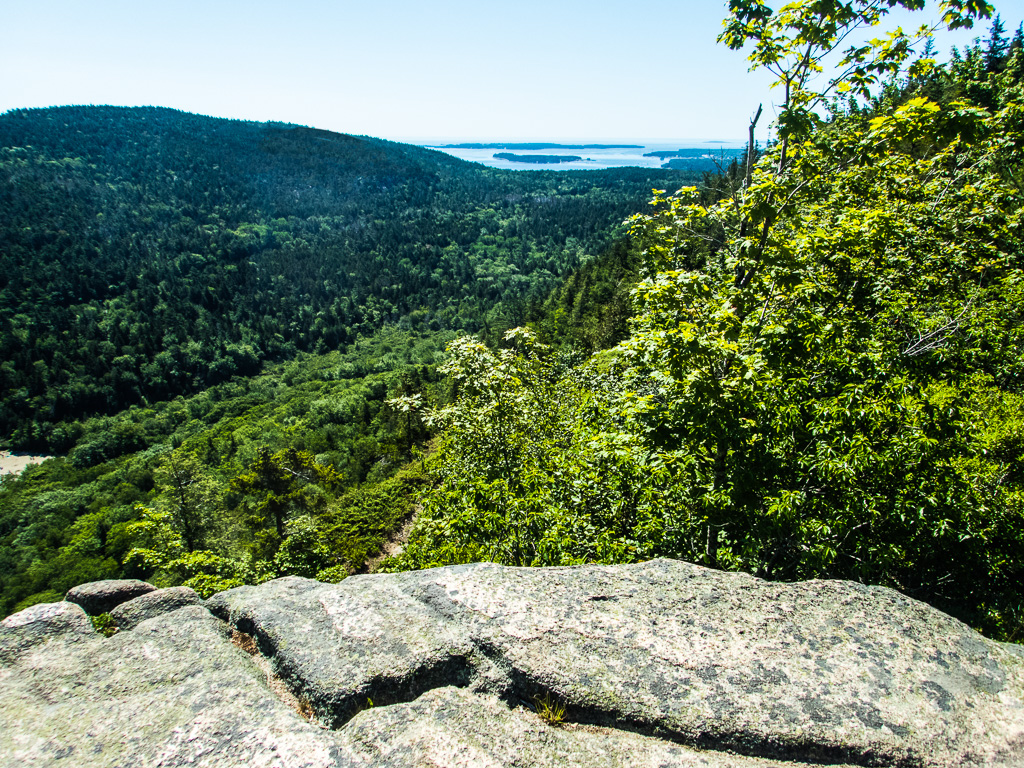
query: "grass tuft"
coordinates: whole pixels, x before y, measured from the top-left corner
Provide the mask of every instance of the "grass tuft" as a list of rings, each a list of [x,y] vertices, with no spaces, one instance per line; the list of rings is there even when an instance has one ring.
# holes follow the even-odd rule
[[[566,712],[564,704],[549,692],[546,692],[542,695],[537,695],[532,698],[535,705],[537,713],[544,722],[551,726],[559,726],[563,724]]]

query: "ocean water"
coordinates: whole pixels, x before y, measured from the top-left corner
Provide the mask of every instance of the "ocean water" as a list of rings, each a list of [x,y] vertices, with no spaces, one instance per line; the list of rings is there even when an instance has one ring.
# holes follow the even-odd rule
[[[639,167],[660,168],[667,160],[656,157],[643,157],[645,153],[683,149],[691,150],[695,149],[706,150],[702,155],[719,157],[722,149],[727,150],[725,164],[729,162],[736,151],[744,146],[743,142],[731,141],[685,139],[666,143],[662,140],[655,142],[640,140],[585,140],[548,143],[583,144],[610,144],[639,145],[639,148],[589,149],[550,148],[533,150],[488,148],[455,148],[442,146],[443,144],[466,143],[501,143],[492,139],[473,140],[431,143],[418,141],[418,145],[441,151],[467,161],[480,163],[489,167],[513,170],[593,170],[617,167]],[[554,155],[579,156],[582,160],[553,164],[542,164],[515,162],[493,157],[498,153],[510,153],[518,155]]]

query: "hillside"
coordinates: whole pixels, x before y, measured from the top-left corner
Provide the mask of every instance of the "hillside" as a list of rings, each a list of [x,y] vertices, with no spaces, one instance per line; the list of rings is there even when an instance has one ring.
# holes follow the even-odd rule
[[[512,173],[488,169],[422,148],[291,125],[222,120],[157,108],[66,107],[8,112],[0,118],[0,432],[16,447],[65,452],[75,443],[75,420],[188,393],[239,375],[254,375],[264,361],[291,359],[298,351],[329,352],[396,321],[417,329],[502,330],[522,322],[528,304],[609,243],[625,217],[642,209],[653,187],[678,188],[688,175],[638,168],[584,173]]]
[[[0,115],[0,435],[18,448],[35,447],[60,456],[0,485],[0,610],[45,600],[77,583],[112,576],[137,576],[165,583],[187,582],[204,593],[289,572],[335,580],[359,569],[410,513],[425,481],[422,462],[401,471],[434,432],[420,419],[422,409],[449,397],[436,367],[454,334],[471,330],[496,339],[508,326],[543,314],[540,300],[584,261],[586,286],[556,300],[582,329],[581,317],[594,316],[583,341],[589,348],[615,342],[625,332],[623,311],[604,321],[586,285],[606,296],[617,281],[600,256],[622,232],[622,219],[646,206],[651,187],[678,186],[687,176],[644,168],[581,173],[512,173],[489,169],[422,148],[287,125],[226,121],[155,108],[68,107]],[[551,325],[553,335],[569,338],[571,330],[562,320]],[[610,261],[621,262],[625,246],[618,240]]]

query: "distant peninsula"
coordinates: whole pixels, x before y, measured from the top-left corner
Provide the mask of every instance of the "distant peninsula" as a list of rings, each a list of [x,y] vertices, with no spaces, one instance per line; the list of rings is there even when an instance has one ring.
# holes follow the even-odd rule
[[[460,144],[432,145],[435,149],[489,149],[522,150],[569,149],[579,150],[586,149],[642,149],[645,145],[591,144],[529,143],[458,143]]]
[[[541,164],[556,164],[566,162],[578,161],[582,159],[580,156],[570,155],[521,155],[510,153],[496,153],[492,157],[515,162]]]

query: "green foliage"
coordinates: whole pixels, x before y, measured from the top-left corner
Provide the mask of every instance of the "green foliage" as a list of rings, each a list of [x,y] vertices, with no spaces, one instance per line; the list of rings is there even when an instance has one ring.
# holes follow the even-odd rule
[[[321,571],[327,571],[335,561],[316,520],[308,514],[294,516],[288,521],[285,536],[273,559],[275,572],[312,578],[316,578]]]
[[[91,617],[92,624],[97,632],[107,638],[111,637],[119,631],[115,621],[109,613],[103,613],[96,616]]]
[[[411,512],[419,480],[390,482],[403,461],[429,433],[417,421],[410,436],[406,415],[386,405],[388,399],[417,397],[440,402],[446,394],[433,369],[446,335],[425,336],[391,327],[345,350],[321,356],[304,356],[251,379],[224,384],[197,395],[84,422],[78,431],[83,444],[120,425],[141,435],[148,448],[94,465],[59,457],[0,481],[0,608],[6,613],[39,601],[60,600],[67,589],[82,582],[115,577],[144,578],[162,586],[186,584],[205,597],[218,590],[292,573],[336,581],[361,568]],[[259,461],[283,483],[278,492],[259,487]],[[278,534],[272,508],[282,512],[283,536]]]
[[[342,478],[331,466],[318,464],[312,454],[290,448],[273,455],[265,448],[260,447],[245,472],[236,476],[231,483],[231,491],[241,496],[240,509],[245,523],[253,532],[256,543],[254,554],[263,559],[273,558],[286,534],[286,523],[295,516],[322,511],[326,506],[328,499],[327,493],[340,485]]]
[[[215,507],[220,493],[217,481],[208,475],[195,453],[179,450],[170,453],[154,473],[154,482],[163,492],[161,496],[161,505],[167,512],[170,524],[179,533],[186,552],[192,552],[203,547],[216,525]]]
[[[1018,329],[998,317],[1020,313],[1020,190],[1009,171],[1020,163],[1020,88],[994,113],[965,102],[941,104],[920,97],[822,121],[782,123],[779,142],[755,169],[750,186],[735,197],[706,207],[691,189],[661,200],[661,212],[634,220],[634,232],[649,252],[650,274],[637,288],[637,324],[625,349],[637,362],[629,378],[638,393],[634,426],[651,434],[653,447],[674,457],[691,497],[688,505],[706,531],[698,561],[784,579],[829,576],[886,584],[937,604],[997,633],[1021,626],[1019,583],[1022,555],[1020,488],[992,462],[986,444],[993,439],[981,401],[1019,423]],[[772,56],[796,57],[815,32],[788,17],[796,5],[756,24],[756,63],[773,68]],[[848,53],[855,92],[906,58],[905,40]],[[790,108],[798,112],[822,98],[782,65]],[[710,250],[705,239],[679,235],[717,229],[728,233],[720,248]],[[843,21],[826,34],[826,47],[848,27]],[[768,37],[798,27],[791,38]]]
[[[470,338],[457,339],[448,347],[451,357],[446,367],[457,395],[451,406],[427,414],[430,421],[446,428],[436,459],[437,485],[429,490],[406,551],[387,567],[397,569],[487,560],[513,565],[566,565],[587,562],[628,562],[678,552],[678,540],[687,535],[668,467],[655,456],[645,454],[639,436],[626,430],[619,414],[623,393],[600,357],[584,368],[562,369],[557,359],[527,329],[514,329],[505,335],[510,347],[494,352]]]
[[[322,533],[322,541],[331,553],[336,564],[326,566],[316,574],[319,580],[338,581],[343,574],[342,567],[348,572],[358,571],[368,559],[378,554],[389,537],[414,514],[418,500],[427,481],[423,465],[417,461],[398,471],[393,477],[372,485],[366,485],[350,490],[335,502],[318,520]]]
[[[949,77],[964,86],[942,102],[913,93],[937,70],[917,66],[901,90],[887,84],[885,97],[823,117],[818,110],[834,89],[860,96],[908,62],[911,43],[899,34],[844,53],[846,71],[819,91],[810,90],[810,76],[852,27],[885,15],[879,4],[790,3],[777,14],[759,3],[735,3],[724,39],[736,47],[753,40],[752,61],[777,73],[786,92],[778,139],[740,184],[724,185],[725,198],[690,188],[654,199],[654,213],[634,218],[632,233],[643,254],[631,336],[617,348],[564,371],[522,331],[508,338],[518,346],[494,352],[468,339],[454,341],[448,371],[457,398],[432,418],[446,426],[434,488],[400,568],[482,559],[521,565],[628,561],[662,554],[779,579],[831,577],[888,585],[934,604],[1001,638],[1019,638],[1023,625],[1020,585],[1024,580],[1024,487],[1020,473],[1024,408],[1020,363],[1022,298],[1020,166],[1024,149],[1024,90],[1008,68],[983,74],[988,107],[962,99],[976,76],[954,66]],[[986,9],[965,4],[947,5],[957,23]]]
[[[629,335],[628,323],[632,313],[630,291],[638,280],[639,256],[637,249],[623,239],[614,243],[594,261],[588,263],[571,275],[542,301],[533,306],[528,314],[529,325],[545,343],[579,350],[586,354],[613,346]]]
[[[246,584],[258,584],[277,575],[263,565],[243,556],[235,559],[221,556],[209,551],[195,551],[183,554],[167,561],[162,565],[160,577],[156,579],[162,586],[182,585],[193,588],[202,598],[206,598],[217,592]]]
[[[790,143],[806,137],[811,130],[823,126],[818,110],[838,94],[870,99],[874,87],[884,79],[900,75],[912,54],[915,41],[929,37],[934,28],[924,25],[909,36],[900,28],[882,37],[875,28],[893,8],[920,10],[925,4],[919,0],[889,0],[883,3],[866,0],[847,2],[819,2],[815,0],[798,0],[786,4],[776,12],[759,0],[732,0],[719,41],[736,50],[750,46],[751,69],[765,69],[776,77],[775,85],[783,90],[783,98],[776,124],[779,141],[776,170],[784,170]],[[976,19],[991,14],[992,6],[982,0],[944,0],[940,3],[944,25],[950,28],[971,27]],[[856,32],[869,30],[877,35],[863,44],[840,48]],[[814,88],[827,63],[835,70],[821,87]],[[917,61],[912,68],[913,75],[926,71],[929,61]]]

